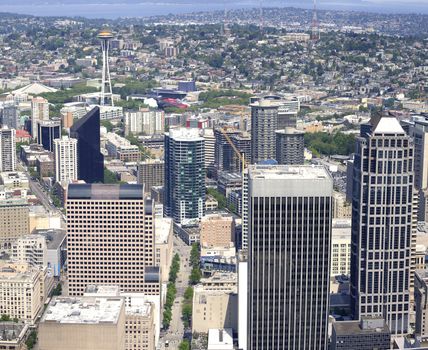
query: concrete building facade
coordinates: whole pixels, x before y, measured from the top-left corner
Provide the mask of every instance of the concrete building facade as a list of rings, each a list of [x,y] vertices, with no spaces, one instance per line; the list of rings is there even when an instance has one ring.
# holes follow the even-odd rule
[[[211,214],[203,217],[201,221],[200,228],[200,242],[201,246],[206,247],[230,247],[234,242],[235,222],[233,216],[227,216],[219,214]]]
[[[73,296],[81,296],[88,284],[118,285],[122,291],[131,292],[142,292],[153,295],[160,293],[159,274],[159,268],[155,266],[154,204],[152,200],[145,198],[142,185],[128,185],[70,184],[67,193],[67,241],[69,293]]]
[[[18,238],[30,233],[29,220],[29,206],[27,200],[19,198],[20,199],[6,199],[0,200],[0,245],[4,248],[11,248],[12,243]]]
[[[285,129],[275,131],[276,137],[276,155],[275,159],[277,160],[278,164],[293,165],[304,165],[304,132],[293,128],[287,128]]]
[[[251,150],[252,154],[251,161],[252,165],[261,161],[276,158],[276,147],[275,132],[278,128],[278,104],[272,101],[263,99],[250,105],[251,109]]]
[[[55,180],[58,182],[63,182],[68,183],[78,179],[77,151],[77,139],[69,138],[68,136],[64,136],[60,139],[55,139],[54,142],[55,166]]]
[[[16,171],[16,133],[15,129],[10,129],[6,127],[0,128],[0,172],[12,172]]]
[[[164,182],[165,172],[165,162],[161,160],[157,159],[151,159],[141,162],[139,162],[137,166],[138,178],[138,184],[144,184],[145,192],[150,193],[153,186],[163,186]]]
[[[117,297],[111,297],[107,298],[99,297],[82,297],[78,298],[60,297],[54,297],[48,306],[39,324],[39,330],[38,337],[40,350],[56,350],[60,349],[67,350],[121,350],[125,349],[125,308],[123,298]]]

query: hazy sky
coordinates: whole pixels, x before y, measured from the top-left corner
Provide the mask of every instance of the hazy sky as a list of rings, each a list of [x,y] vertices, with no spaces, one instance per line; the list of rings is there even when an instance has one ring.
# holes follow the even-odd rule
[[[261,2],[264,7],[284,7],[289,6],[307,8],[312,8],[312,0],[4,0],[0,0],[0,12],[11,12],[36,15],[102,17],[108,18],[123,17],[161,15],[172,13],[180,13],[196,11],[204,11],[255,7],[259,7]],[[428,0],[317,0],[319,9],[328,9],[364,11],[391,13],[421,13],[428,14]]]

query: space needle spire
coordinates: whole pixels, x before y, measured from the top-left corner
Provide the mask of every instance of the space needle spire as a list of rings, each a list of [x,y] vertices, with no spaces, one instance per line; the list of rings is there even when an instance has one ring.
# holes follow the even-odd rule
[[[107,100],[110,100],[111,105],[114,106],[112,95],[112,89],[110,73],[109,66],[109,57],[110,41],[113,37],[112,31],[107,28],[101,30],[98,36],[101,42],[102,53],[103,57],[102,78],[100,105],[103,106],[105,105]]]

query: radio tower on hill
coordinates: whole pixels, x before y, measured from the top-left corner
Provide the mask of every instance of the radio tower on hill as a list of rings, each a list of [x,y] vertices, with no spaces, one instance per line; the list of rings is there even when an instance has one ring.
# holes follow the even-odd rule
[[[311,28],[311,40],[314,41],[318,41],[320,38],[320,32],[318,19],[317,12],[317,5],[316,0],[314,0],[313,3],[313,16]]]
[[[112,106],[114,106],[113,98],[112,93],[112,88],[110,75],[109,64],[109,56],[110,40],[114,37],[110,29],[107,28],[100,31],[98,37],[101,41],[101,45],[103,57],[102,78],[100,105],[104,106],[107,98],[109,98]]]

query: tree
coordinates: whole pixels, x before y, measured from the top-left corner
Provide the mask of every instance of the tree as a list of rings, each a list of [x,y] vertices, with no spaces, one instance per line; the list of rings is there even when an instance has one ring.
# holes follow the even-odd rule
[[[192,270],[190,277],[190,279],[189,279],[191,284],[194,285],[198,283],[199,283],[200,279],[201,279],[202,275],[201,271],[199,267],[194,267]]]
[[[107,184],[115,184],[119,183],[119,182],[115,174],[106,168],[104,168],[104,183]]]
[[[37,332],[34,330],[33,330],[28,337],[25,343],[26,343],[28,350],[29,350],[33,349],[37,341]]]
[[[184,303],[182,309],[182,319],[184,323],[185,327],[189,327],[192,317],[192,304],[188,303]]]
[[[181,350],[190,350],[190,344],[188,340],[183,340],[180,344],[178,349]]]

